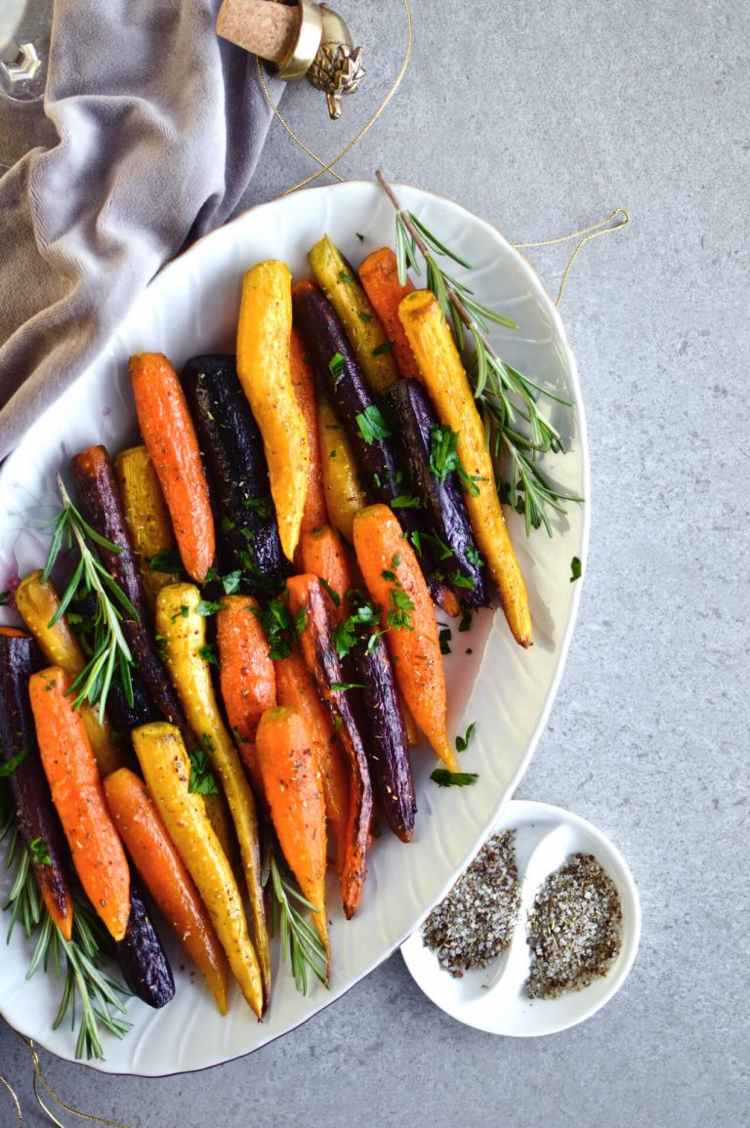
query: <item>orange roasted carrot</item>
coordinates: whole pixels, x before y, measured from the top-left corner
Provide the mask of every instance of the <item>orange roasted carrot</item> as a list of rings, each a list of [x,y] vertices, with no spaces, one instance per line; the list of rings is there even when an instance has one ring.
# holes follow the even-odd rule
[[[401,376],[419,378],[420,374],[416,359],[409,343],[398,313],[399,302],[415,288],[409,279],[403,287],[399,281],[396,255],[389,247],[383,247],[371,253],[359,267],[359,276],[366,293],[382,324],[386,335],[392,344],[394,357]]]
[[[262,780],[257,764],[254,745],[257,727],[264,711],[276,705],[276,675],[263,628],[256,614],[259,609],[258,601],[249,596],[234,595],[224,597],[217,618],[220,688],[228,720],[237,742],[242,759],[250,773],[257,795],[262,796]]]
[[[201,461],[198,442],[184,394],[175,370],[164,355],[145,353],[131,357],[129,368],[139,425],[169,510],[181,558],[187,572],[197,583],[204,581],[215,556],[215,532],[207,482]]]
[[[210,919],[191,877],[172,842],[156,807],[140,777],[127,768],[121,768],[107,777],[104,787],[107,804],[115,825],[136,868],[153,899],[192,960],[203,974],[221,1013],[226,1014],[229,976],[228,964]]]
[[[305,663],[330,714],[348,761],[349,795],[345,849],[341,878],[342,901],[345,915],[350,920],[361,902],[366,874],[366,856],[369,840],[373,801],[372,787],[363,739],[347,695],[344,671],[333,640],[333,620],[327,606],[321,581],[314,575],[304,574],[292,577],[286,582],[290,610],[295,617],[299,616],[304,625],[300,634],[300,647]]]
[[[447,734],[447,704],[445,678],[433,606],[421,568],[411,547],[404,537],[399,521],[388,506],[380,504],[367,507],[356,514],[354,522],[354,542],[358,563],[371,597],[380,608],[386,641],[394,664],[397,682],[418,725],[438,756],[452,772],[458,770],[457,760]]]
[[[257,755],[274,827],[285,858],[299,885],[301,892],[314,908],[313,923],[325,949],[327,966],[331,960],[325,902],[326,842],[325,806],[320,772],[311,736],[301,716],[291,709],[278,707],[264,713],[257,731]]]
[[[291,334],[290,353],[291,377],[299,408],[304,418],[308,439],[310,459],[309,477],[301,525],[301,533],[317,528],[326,523],[328,519],[324,491],[318,430],[317,407],[314,376],[312,370],[305,357],[304,345],[294,327]]]
[[[320,699],[311,676],[300,653],[294,649],[288,656],[276,662],[276,688],[279,705],[292,709],[302,718],[314,747],[321,773],[327,818],[335,845],[337,870],[341,872],[346,852],[349,788],[345,754],[337,739],[330,715]]]
[[[337,623],[346,617],[347,611],[346,593],[357,583],[356,565],[338,532],[330,526],[326,525],[304,535],[301,542],[301,561],[303,572],[312,574],[325,581],[327,595],[330,601],[330,610],[333,618]]]
[[[82,719],[73,706],[69,691],[72,679],[59,667],[50,667],[33,675],[29,681],[29,693],[42,763],[54,803],[70,848],[76,872],[93,907],[115,940],[122,940],[126,932],[130,911],[130,873],[125,853],[108,811],[96,762]]]

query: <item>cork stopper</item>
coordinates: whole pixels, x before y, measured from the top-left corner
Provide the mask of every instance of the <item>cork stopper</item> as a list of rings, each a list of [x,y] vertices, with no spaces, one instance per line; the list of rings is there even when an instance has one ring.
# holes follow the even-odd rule
[[[299,36],[302,10],[297,5],[290,7],[272,0],[223,0],[218,14],[216,29],[219,36],[266,60],[280,64],[292,55]]]

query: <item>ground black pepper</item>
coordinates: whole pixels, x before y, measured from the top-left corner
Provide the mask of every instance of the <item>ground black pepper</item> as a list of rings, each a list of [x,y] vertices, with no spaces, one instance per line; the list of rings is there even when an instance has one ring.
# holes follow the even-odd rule
[[[531,970],[525,989],[530,998],[554,998],[567,991],[577,990],[588,985],[596,978],[606,975],[621,946],[622,911],[619,896],[613,882],[592,854],[576,854],[547,878],[536,896],[528,918],[527,937],[532,957]]]
[[[515,855],[515,832],[511,830],[494,836],[488,841],[448,896],[429,916],[423,928],[423,942],[437,954],[440,965],[456,977],[461,977],[466,970],[483,967],[509,945],[520,907],[520,892]]]

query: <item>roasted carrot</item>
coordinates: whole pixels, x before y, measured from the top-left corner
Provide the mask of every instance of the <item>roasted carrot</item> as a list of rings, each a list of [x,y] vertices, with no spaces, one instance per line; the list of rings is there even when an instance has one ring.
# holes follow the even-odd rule
[[[329,521],[350,543],[352,538],[352,526],[354,514],[367,503],[367,496],[360,480],[352,447],[328,400],[320,398],[318,402],[318,431],[322,463],[321,472]]]
[[[198,583],[204,582],[215,555],[215,533],[207,483],[195,431],[178,377],[169,361],[162,354],[146,353],[131,357],[129,368],[139,426],[163,492],[171,518],[181,558],[187,572]]]
[[[291,375],[290,344],[292,322],[291,275],[286,263],[272,260],[256,264],[244,275],[237,333],[237,373],[262,435],[282,549],[288,559],[293,561],[298,541],[310,476],[310,457],[307,427],[299,406]]]
[[[328,520],[321,468],[321,455],[318,435],[317,410],[314,375],[305,355],[304,347],[297,331],[293,327],[291,335],[290,355],[291,377],[298,405],[304,419],[308,438],[310,460],[308,481],[301,526],[301,533],[318,528]]]
[[[69,696],[71,678],[59,667],[50,667],[30,677],[29,692],[42,764],[49,783],[53,802],[60,818],[81,883],[94,908],[115,940],[122,940],[126,931],[130,910],[130,874],[123,848],[108,811],[97,766],[84,725]]]
[[[356,584],[355,565],[348,550],[336,530],[327,525],[303,535],[301,546],[301,562],[303,571],[316,576],[325,581],[327,595],[330,601],[330,610],[335,621],[340,621],[347,615],[347,606],[346,593]]]
[[[417,362],[399,317],[398,307],[402,298],[415,289],[409,278],[403,287],[399,281],[396,255],[390,247],[382,247],[368,255],[360,266],[358,272],[361,283],[392,345],[393,353],[401,377],[420,377]]]
[[[387,631],[385,638],[394,663],[398,684],[417,723],[439,758],[453,771],[457,770],[457,761],[447,733],[447,705],[445,679],[434,612],[428,588],[413,550],[404,538],[398,519],[386,505],[372,505],[359,512],[354,521],[354,542],[358,563],[371,597],[381,610],[383,628]]]
[[[190,957],[203,974],[221,1013],[227,1012],[228,965],[213,926],[191,877],[170,838],[159,813],[142,780],[128,768],[122,768],[110,775],[104,783],[105,795],[110,813],[134,865],[152,897]]]
[[[262,973],[266,1005],[270,999],[271,983],[270,951],[261,875],[258,817],[254,797],[236,748],[225,726],[214,691],[209,662],[214,656],[211,648],[206,648],[206,619],[200,612],[201,596],[199,588],[189,584],[176,584],[163,588],[157,597],[156,616],[157,629],[164,639],[166,661],[192,729],[201,742],[202,750],[216,771],[226,797],[236,831],[253,919],[255,944]]]
[[[138,727],[132,734],[133,744],[150,793],[158,808],[168,833],[198,889],[244,997],[259,1018],[263,1012],[263,991],[260,967],[248,930],[241,895],[230,864],[206,814],[203,796],[190,790],[191,764],[179,730],[174,726],[161,722]]]
[[[115,469],[129,531],[137,559],[145,594],[152,612],[158,591],[165,585],[181,580],[180,574],[166,563],[166,558],[174,553],[176,545],[171,523],[161,487],[146,446],[136,446],[121,452],[115,460]]]
[[[335,845],[337,870],[341,873],[346,853],[349,789],[345,754],[337,738],[329,712],[321,701],[310,673],[299,651],[293,650],[287,657],[276,661],[276,690],[279,704],[295,711],[302,719],[315,750],[322,777],[326,814]]]
[[[46,908],[65,939],[71,939],[73,919],[73,902],[68,883],[64,841],[58,817],[55,812],[39,756],[28,692],[28,682],[33,671],[38,668],[40,655],[33,639],[20,630],[0,626],[0,764],[11,774],[8,781],[11,798],[15,806],[18,831],[30,852],[30,863]],[[33,850],[35,845],[41,848],[41,855]]]
[[[59,608],[60,602],[52,583],[43,579],[41,569],[27,575],[16,590],[16,607],[29,630],[34,636],[46,660],[53,665],[59,666],[74,679],[82,672],[86,659],[63,614],[51,627],[51,622]],[[103,777],[123,764],[123,757],[113,741],[108,722],[100,720],[97,710],[84,703],[79,710],[100,772]]]
[[[455,432],[457,452],[463,469],[475,482],[475,490],[465,493],[465,502],[477,544],[498,587],[504,612],[513,635],[520,646],[529,647],[532,643],[532,625],[526,587],[507,528],[497,491],[492,461],[482,421],[476,406],[475,398],[447,321],[434,295],[429,291],[415,291],[403,299],[399,309],[399,315],[419,365],[421,378],[428,391],[442,423]]]
[[[276,681],[273,661],[270,657],[268,643],[257,615],[259,604],[253,597],[236,595],[223,598],[217,618],[217,637],[221,694],[229,723],[239,747],[242,758],[251,775],[258,796],[263,796],[262,778],[258,769],[255,753],[255,735],[262,713],[276,705]]]
[[[323,589],[317,577],[307,574],[290,578],[287,584],[290,611],[305,622],[299,638],[304,660],[329,711],[347,756],[349,771],[349,807],[347,819],[346,848],[341,878],[343,908],[347,919],[352,917],[361,900],[366,874],[366,857],[372,812],[372,788],[364,744],[345,689],[345,677],[332,637],[332,622],[325,601]]]
[[[320,771],[312,737],[300,714],[287,708],[274,708],[264,713],[258,728],[257,739],[257,755],[274,827],[285,858],[297,881],[304,897],[314,906],[313,923],[326,952],[326,964],[330,964],[330,948],[325,905],[326,838],[325,805]]]

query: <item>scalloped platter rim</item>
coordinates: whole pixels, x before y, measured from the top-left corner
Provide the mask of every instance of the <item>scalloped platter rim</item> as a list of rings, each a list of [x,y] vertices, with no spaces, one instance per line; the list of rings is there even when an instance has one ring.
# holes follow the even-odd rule
[[[328,890],[334,963],[330,991],[317,985],[308,999],[296,993],[287,970],[275,964],[276,983],[269,1014],[259,1025],[234,990],[229,1014],[222,1020],[197,975],[190,972],[171,940],[164,936],[178,982],[176,999],[160,1012],[131,999],[127,1013],[134,1026],[122,1042],[106,1036],[104,1061],[87,1063],[110,1073],[157,1076],[201,1069],[243,1056],[294,1028],[340,996],[397,949],[447,891],[480,846],[526,770],[544,726],[559,683],[578,608],[581,584],[570,582],[570,559],[577,555],[585,566],[589,528],[588,506],[572,506],[549,539],[542,529],[526,539],[520,517],[509,514],[512,535],[528,582],[536,642],[529,652],[514,645],[501,612],[479,614],[470,633],[459,633],[453,623],[452,655],[446,660],[451,733],[462,732],[470,720],[477,721],[477,736],[462,757],[462,768],[480,773],[473,788],[441,789],[428,780],[434,763],[426,749],[415,749],[414,760],[419,811],[414,842],[407,846],[384,834],[373,846],[363,907],[351,923],[343,921],[333,883]],[[326,231],[354,263],[382,243],[393,244],[394,214],[382,191],[373,182],[350,182],[301,192],[254,208],[204,238],[161,271],[135,303],[98,358],[30,428],[0,471],[0,588],[43,560],[50,519],[55,510],[54,472],[84,445],[102,441],[115,452],[137,437],[126,371],[127,356],[136,351],[164,351],[178,366],[195,353],[232,349],[241,276],[245,268],[264,257],[286,259],[297,277],[305,274],[305,252]],[[451,201],[412,187],[397,185],[400,200],[473,265],[472,284],[481,300],[511,314],[520,325],[516,332],[499,329],[493,334],[507,360],[573,401],[573,411],[552,404],[553,420],[563,435],[569,453],[548,458],[550,474],[571,491],[589,497],[589,464],[583,405],[575,362],[557,311],[530,265],[494,228]],[[0,960],[0,1014],[21,1033],[64,1059],[74,1060],[74,1040],[69,1027],[51,1030],[58,990],[42,972],[25,981],[31,946],[18,928]],[[0,898],[8,892],[7,873],[0,874]]]

